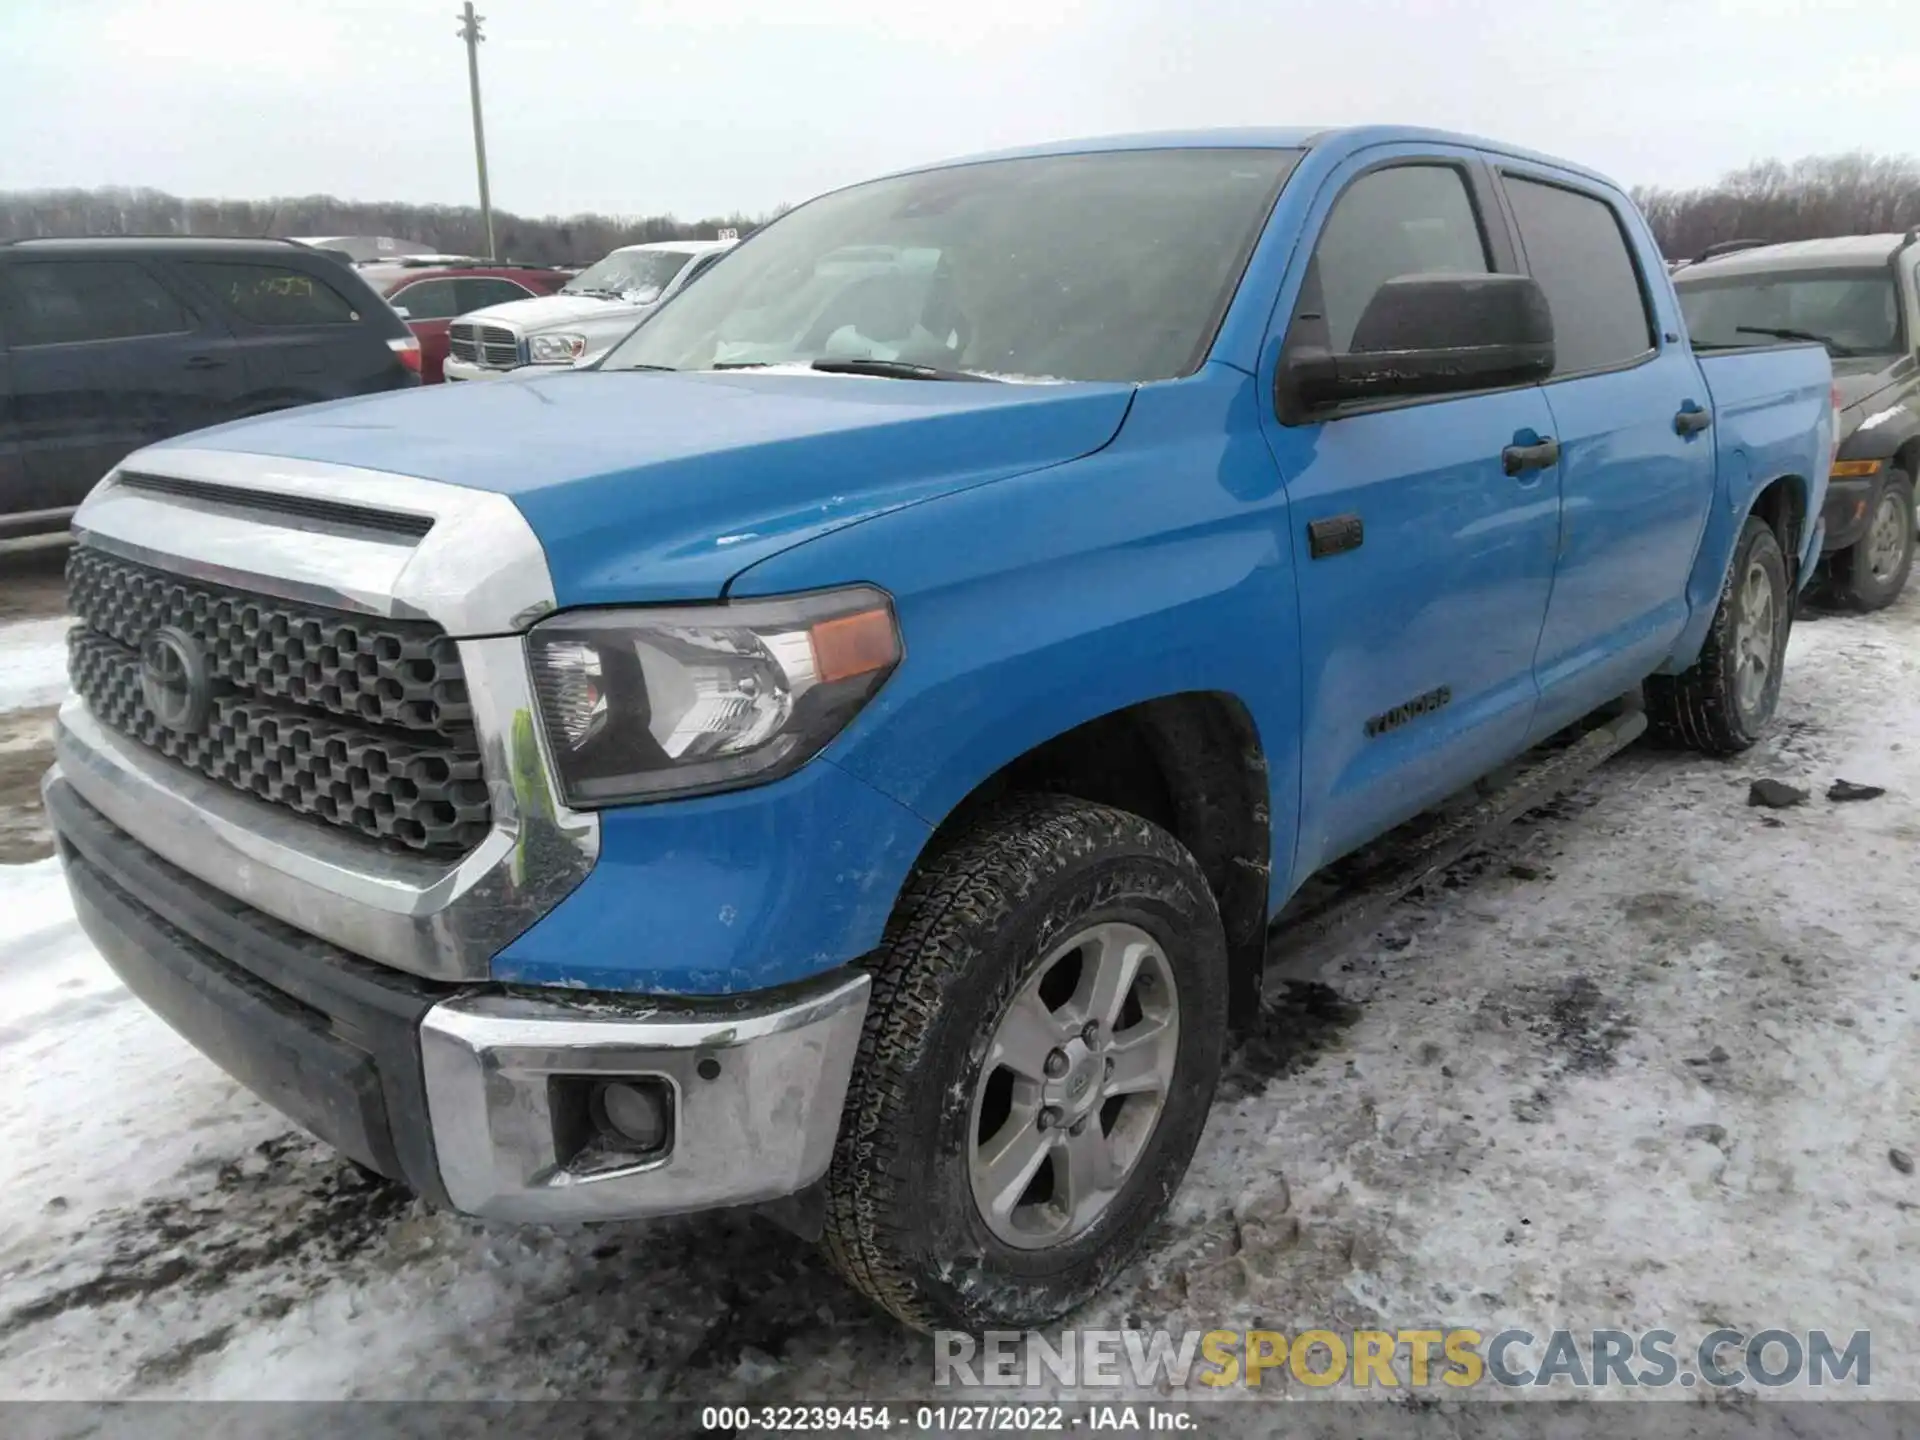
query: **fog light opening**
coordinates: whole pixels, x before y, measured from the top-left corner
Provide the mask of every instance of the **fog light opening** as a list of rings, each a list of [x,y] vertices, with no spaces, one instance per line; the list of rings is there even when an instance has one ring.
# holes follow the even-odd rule
[[[594,1128],[604,1146],[633,1154],[657,1154],[669,1146],[672,1130],[672,1095],[667,1083],[654,1077],[601,1082],[593,1091],[591,1109]]]

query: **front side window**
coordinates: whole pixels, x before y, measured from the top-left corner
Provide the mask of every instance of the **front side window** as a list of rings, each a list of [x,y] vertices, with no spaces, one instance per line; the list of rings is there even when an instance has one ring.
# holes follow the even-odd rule
[[[1893,355],[1904,349],[1898,295],[1892,272],[1885,265],[1867,270],[1825,269],[1797,272],[1749,272],[1688,280],[1684,271],[1675,284],[1690,337],[1701,348],[1751,347],[1783,341],[1813,341],[1824,345],[1834,358]]]
[[[120,339],[187,332],[194,324],[176,299],[139,265],[122,261],[23,261],[1,269],[0,301],[4,306],[10,344],[16,347]]]
[[[830,194],[784,215],[725,257],[613,352],[604,369],[804,365],[831,360],[875,360],[1001,377],[1143,382],[1190,373],[1203,359],[1282,183],[1299,159],[1294,151],[1164,149],[1074,154],[984,162],[891,177]]]
[[[218,262],[188,262],[186,267],[241,319],[253,325],[274,328],[354,323],[360,318],[357,312],[337,291],[316,276],[294,269],[266,264]]]
[[[459,305],[455,281],[450,279],[431,279],[411,283],[390,296],[390,303],[406,311],[408,320],[426,320],[450,318],[464,312],[465,307]]]
[[[564,293],[595,295],[637,304],[648,304],[657,299],[691,257],[685,252],[633,250],[614,252],[586,270],[562,287]]]
[[[1502,181],[1515,215],[1531,274],[1545,293],[1554,323],[1555,377],[1623,365],[1652,352],[1655,336],[1639,275],[1614,208],[1598,198],[1560,186],[1506,175]]]
[[[463,314],[494,305],[530,298],[532,292],[512,280],[496,277],[473,277],[457,280],[458,307],[452,314]]]
[[[1489,273],[1491,266],[1462,172],[1452,165],[1420,164],[1374,170],[1355,179],[1338,198],[1321,232],[1296,311],[1293,343],[1322,346],[1333,354],[1349,354],[1355,329],[1374,294],[1389,280],[1409,275]]]

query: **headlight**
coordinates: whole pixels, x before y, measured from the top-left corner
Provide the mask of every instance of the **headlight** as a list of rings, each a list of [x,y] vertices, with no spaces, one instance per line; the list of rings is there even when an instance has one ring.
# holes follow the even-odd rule
[[[586,336],[575,333],[535,334],[528,339],[529,362],[536,364],[572,364],[588,350]]]
[[[582,808],[732,788],[784,776],[818,752],[873,695],[901,659],[901,644],[888,596],[867,586],[787,598],[688,607],[591,610],[562,614],[534,626],[527,641],[535,693],[568,804]]]

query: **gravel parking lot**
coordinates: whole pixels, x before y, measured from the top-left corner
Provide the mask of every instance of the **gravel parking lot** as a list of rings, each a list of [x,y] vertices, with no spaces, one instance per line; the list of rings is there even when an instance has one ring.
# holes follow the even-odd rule
[[[1236,1052],[1193,1171],[1156,1246],[1077,1324],[1300,1329],[1315,1325],[1668,1328],[1693,1339],[1713,1327],[1872,1330],[1874,1396],[1920,1399],[1920,1302],[1912,1285],[1920,1182],[1900,1160],[1920,1149],[1915,1016],[1919,1008],[1920,590],[1876,617],[1809,616],[1794,633],[1782,716],[1770,741],[1731,765],[1637,748],[1411,901],[1321,984],[1293,984]],[[0,1112],[10,1183],[0,1189],[0,1397],[599,1397],[781,1400],[925,1395],[931,1351],[843,1289],[810,1247],[743,1215],[555,1230],[514,1229],[435,1213],[299,1135],[181,1042],[125,993],[77,931],[33,798],[60,676],[57,561],[0,585],[0,914],[0,1045],[11,1079]],[[1780,813],[1748,806],[1750,782],[1764,776],[1810,790],[1806,804]],[[1842,805],[1825,798],[1836,778],[1887,788],[1880,799]]]

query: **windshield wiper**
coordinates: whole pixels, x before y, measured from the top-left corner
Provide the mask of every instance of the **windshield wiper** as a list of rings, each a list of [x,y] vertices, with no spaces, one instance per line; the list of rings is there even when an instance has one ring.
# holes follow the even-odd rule
[[[984,381],[999,384],[998,378],[972,372],[953,370],[903,361],[867,358],[815,359],[810,368],[821,373],[859,375],[933,381]]]
[[[1784,340],[1808,342],[1823,345],[1834,354],[1843,358],[1854,358],[1859,352],[1826,336],[1812,332],[1785,328],[1746,326],[1734,326],[1736,333],[1750,333]]]
[[[563,293],[593,296],[618,300],[623,298],[622,292],[604,287],[563,287]]]

